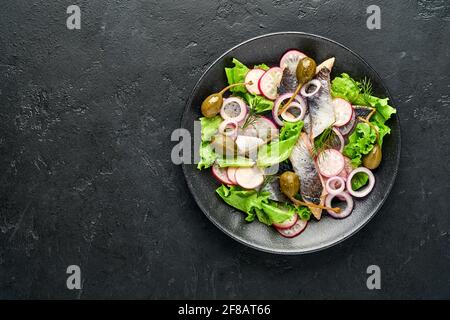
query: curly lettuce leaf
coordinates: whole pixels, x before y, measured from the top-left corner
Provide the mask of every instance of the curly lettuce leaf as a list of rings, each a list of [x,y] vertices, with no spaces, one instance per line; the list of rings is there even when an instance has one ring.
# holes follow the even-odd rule
[[[267,167],[281,162],[285,160],[290,156],[291,152],[299,137],[301,131],[303,127],[303,121],[296,122],[285,122],[285,124],[282,128],[280,133],[279,140],[272,142],[261,147],[258,152],[257,165],[261,167]]]
[[[222,120],[220,116],[216,116],[212,118],[208,118],[204,117],[200,118],[201,126],[201,141],[199,153],[200,157],[200,160],[197,167],[200,170],[211,167],[218,156],[214,151],[210,143],[212,136],[215,135]]]
[[[385,135],[390,133],[390,128],[385,123],[396,111],[393,107],[388,104],[389,98],[379,98],[371,95],[364,92],[362,83],[352,79],[347,73],[342,73],[341,76],[333,79],[331,88],[331,92],[334,97],[339,97],[344,99],[355,105],[360,105],[375,108],[376,112],[370,119],[371,123],[378,127],[379,131],[379,143],[381,147]]]
[[[263,63],[263,64],[256,65],[255,64],[254,69],[261,69],[266,71],[270,69],[271,68],[267,65]]]
[[[353,133],[350,135],[348,143],[345,146],[343,152],[344,155],[351,159],[352,167],[360,167],[362,160],[362,156],[369,153],[373,148],[376,141],[376,132],[371,126],[366,123],[358,123]]]
[[[274,223],[280,223],[292,217],[292,215],[297,214],[304,220],[309,220],[310,216],[310,212],[308,208],[302,207],[297,208],[289,204],[280,203],[269,200],[269,192],[258,192],[255,190],[248,190],[233,186],[229,187],[223,185],[216,189],[216,193],[229,205],[247,214],[245,221],[252,222],[257,218],[260,222],[270,226]]]
[[[232,61],[233,62],[234,66],[230,68],[225,68],[225,71],[226,75],[229,85],[237,83],[240,83],[245,82],[245,77],[247,73],[250,69],[234,57]],[[245,93],[247,92],[246,87],[242,85],[234,87],[229,89],[232,92],[240,92]]]

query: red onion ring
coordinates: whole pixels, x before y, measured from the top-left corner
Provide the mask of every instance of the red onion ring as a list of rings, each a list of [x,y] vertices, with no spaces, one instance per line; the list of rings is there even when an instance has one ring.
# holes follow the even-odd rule
[[[316,79],[314,79],[309,82],[303,85],[300,92],[303,97],[310,97],[316,94],[320,89],[322,85],[320,81]],[[313,85],[316,87],[313,92],[309,92],[305,91],[312,85]]]
[[[375,178],[372,172],[368,169],[364,167],[360,167],[355,169],[351,172],[347,178],[346,186],[348,191],[352,196],[360,198],[365,196],[369,194],[372,190],[374,186],[375,182]],[[365,173],[367,174],[369,178],[369,182],[368,186],[366,186],[360,191],[356,191],[352,189],[352,185],[351,183],[353,176],[357,173],[361,173],[359,172]]]
[[[238,126],[238,124],[236,120],[232,119],[227,119],[222,122],[219,127],[219,132],[226,136],[234,137],[237,136]],[[226,131],[226,130],[228,126],[229,126],[233,127],[231,131]]]
[[[346,201],[347,204],[344,210],[337,213],[331,210],[327,210],[328,214],[334,218],[341,219],[348,217],[351,213],[353,209],[354,203],[353,199],[348,192],[342,192],[336,195],[328,194],[325,201],[325,205],[328,207],[332,207],[332,200],[336,197],[337,197],[342,200]]]
[[[276,124],[280,126],[284,126],[283,121],[281,121],[278,115],[278,114],[280,107],[284,101],[292,97],[293,93],[285,93],[277,98],[274,103],[274,106],[272,110],[272,116]],[[301,109],[306,111],[306,103],[304,99],[299,95],[298,95],[294,98],[294,102],[295,102],[301,105],[302,107]]]
[[[303,119],[306,113],[306,108],[299,103],[297,102],[292,102],[288,107],[281,115],[281,116],[285,121],[292,122],[296,122]],[[300,109],[300,114],[296,117],[291,117],[286,114],[291,107]]]
[[[338,176],[334,176],[334,177],[329,178],[326,183],[326,189],[329,194],[333,195],[337,195],[343,192],[345,188],[346,184],[343,178]],[[340,185],[336,190],[336,183],[339,183]]]
[[[337,128],[333,127],[332,129],[338,137],[340,142],[340,146],[339,151],[340,152],[342,153],[344,148],[345,142],[342,134],[341,133]]]
[[[232,119],[236,121],[237,122],[239,122],[244,119],[247,114],[248,109],[247,106],[243,100],[239,98],[235,97],[231,97],[224,99],[220,113],[221,117],[225,120]],[[240,108],[240,112],[238,116],[234,117],[231,117],[226,114],[225,110],[225,106],[230,103],[234,103],[233,102],[238,104]]]

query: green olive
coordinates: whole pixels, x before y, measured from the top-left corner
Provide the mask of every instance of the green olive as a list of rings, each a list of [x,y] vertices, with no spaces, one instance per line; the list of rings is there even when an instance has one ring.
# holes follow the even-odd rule
[[[287,171],[280,175],[280,189],[288,198],[292,198],[299,192],[300,188],[300,180],[298,176],[293,172],[289,171]]]
[[[213,136],[211,142],[212,145],[215,151],[219,154],[224,155],[230,157],[234,156],[236,153],[237,147],[233,139],[230,138],[230,137],[219,134],[220,135]]]
[[[314,76],[316,72],[316,63],[313,59],[309,57],[304,57],[306,58],[301,59],[298,64],[296,70],[296,76],[299,83],[300,84],[304,84],[310,81]]]
[[[367,168],[372,170],[377,168],[380,164],[382,159],[382,150],[378,143],[376,143],[370,152],[362,158],[362,162],[363,166]]]
[[[232,84],[226,87],[220,91],[220,92],[209,95],[202,103],[201,107],[201,111],[204,117],[211,118],[215,116],[219,113],[223,103],[223,94],[228,90],[231,88],[248,84],[251,85],[252,81],[247,82],[249,83],[238,83]]]
[[[219,113],[223,103],[223,97],[221,93],[214,93],[207,97],[203,102],[201,106],[201,111],[203,115],[204,116],[208,118],[214,117],[215,116]]]

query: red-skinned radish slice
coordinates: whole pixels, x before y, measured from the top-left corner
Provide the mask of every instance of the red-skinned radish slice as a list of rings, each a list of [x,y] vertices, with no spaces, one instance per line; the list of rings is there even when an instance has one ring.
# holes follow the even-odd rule
[[[342,192],[340,193],[335,195],[331,194],[328,194],[325,200],[325,204],[328,208],[332,206],[332,200],[336,197],[346,202],[346,207],[338,213],[335,212],[331,210],[327,210],[328,214],[334,218],[341,219],[348,217],[351,213],[353,209],[354,203],[353,199],[348,192]]]
[[[287,67],[290,71],[290,72],[295,74],[296,72],[297,67],[298,63],[301,59],[305,58],[307,56],[305,54],[297,50],[288,50],[282,57],[279,64],[280,68],[284,68]]]
[[[282,76],[282,69],[278,67],[273,67],[268,70],[263,74],[258,83],[258,87],[260,92],[268,99],[275,100],[277,96],[277,92]]]
[[[239,98],[235,97],[229,97],[231,98],[224,99],[220,113],[221,117],[225,120],[233,119],[234,121],[239,122],[244,119],[247,114],[248,108],[247,110],[247,106],[243,100]]]
[[[285,121],[292,122],[296,122],[303,119],[306,113],[306,108],[299,103],[297,102],[291,102],[288,107],[281,115],[281,116]],[[291,110],[295,110],[296,109],[299,111],[297,116],[294,115]]]
[[[337,150],[341,153],[342,153],[344,148],[345,144],[344,138],[338,129],[333,127],[332,129],[337,136],[339,140],[340,144],[339,150],[338,148]]]
[[[236,170],[235,174],[235,178],[238,184],[242,187],[246,189],[254,189],[258,187],[262,184],[264,180],[264,176],[263,172],[260,168],[256,167],[249,167],[247,168],[241,167]]]
[[[364,167],[361,167],[354,169],[349,175],[347,179],[346,186],[348,191],[352,196],[357,197],[359,198],[364,197],[369,194],[372,190],[374,186],[375,182],[375,178],[372,172],[368,169]],[[364,173],[368,175],[369,179],[368,185],[363,187],[364,188],[360,191],[355,191],[352,189],[352,185],[351,181],[355,174],[357,174],[358,173]]]
[[[345,125],[349,123],[351,120],[353,113],[353,108],[351,104],[345,100],[341,98],[334,98],[332,101],[334,108],[336,119],[334,125],[336,127],[340,127]]]
[[[309,97],[313,96],[318,93],[321,87],[321,82],[319,81],[320,80],[314,79],[303,85],[300,91],[301,95],[304,97]],[[313,88],[312,90],[308,90],[312,87]]]
[[[277,229],[287,229],[292,227],[296,223],[299,218],[297,213],[294,213],[291,218],[288,219],[280,223],[273,223],[273,226]]]
[[[350,120],[347,124],[340,127],[338,129],[341,133],[344,136],[350,133],[353,129],[356,123],[356,115],[354,110],[352,106],[352,115]]]
[[[243,130],[245,135],[247,130],[254,131],[255,135],[256,136],[266,142],[276,137],[278,137],[279,133],[278,127],[276,125],[272,120],[264,116],[258,116],[254,122],[245,129]],[[250,132],[250,136],[254,132]]]
[[[235,184],[236,186],[237,182],[235,178],[235,173],[238,168],[236,167],[228,167],[227,172],[228,179],[234,184]]]
[[[344,190],[346,186],[345,182],[343,178],[338,176],[334,176],[334,177],[329,178],[326,183],[326,190],[329,194],[336,195],[344,191]]]
[[[272,115],[274,120],[279,126],[283,126],[283,121],[278,117],[279,110],[282,106],[283,103],[292,97],[292,93],[287,93],[280,96],[275,100],[273,109],[272,110]],[[294,98],[294,102],[295,102],[301,105],[303,110],[305,110],[305,114],[307,108],[305,100],[299,95],[298,95]]]
[[[233,119],[227,119],[229,120],[225,120],[220,124],[219,128],[219,132],[227,136],[229,136],[235,138],[237,135],[238,128],[238,123]]]
[[[234,184],[228,177],[227,170],[226,168],[222,168],[215,164],[212,168],[212,172],[214,176],[219,182],[229,185],[234,185]]]
[[[340,152],[334,149],[326,149],[319,154],[317,158],[317,163],[319,170],[322,175],[326,177],[330,177],[339,175],[344,168],[345,163],[344,158]]]
[[[292,238],[297,236],[304,231],[308,223],[308,222],[299,218],[295,224],[291,227],[287,229],[283,229],[275,228],[283,237],[288,238]]]
[[[261,93],[258,86],[259,82],[260,79],[265,72],[265,70],[261,69],[251,69],[247,74],[245,78],[246,88],[249,93],[257,95],[261,95]]]

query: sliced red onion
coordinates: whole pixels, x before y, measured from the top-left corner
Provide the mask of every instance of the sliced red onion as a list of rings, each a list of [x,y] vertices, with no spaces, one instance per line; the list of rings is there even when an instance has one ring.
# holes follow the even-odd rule
[[[344,148],[345,142],[343,136],[339,130],[337,128],[333,127],[332,129],[338,137],[339,141],[340,141],[340,145],[339,152],[341,152],[342,153]]]
[[[329,178],[326,183],[326,189],[329,194],[333,195],[337,195],[342,192],[344,191],[346,184],[343,178],[338,176],[334,176],[334,177]]]
[[[288,107],[281,115],[281,116],[285,121],[292,122],[296,122],[303,119],[306,113],[306,107],[297,102],[292,102]],[[296,108],[300,110],[300,114],[296,117],[290,112],[288,111],[292,108]]]
[[[309,82],[303,85],[300,92],[303,97],[309,97],[314,95],[319,91],[321,87],[321,83],[319,80],[315,79],[314,79]],[[307,92],[307,90],[311,85],[315,86],[315,89],[311,92]]]
[[[236,121],[237,122],[239,122],[244,119],[247,114],[247,106],[243,100],[239,98],[235,97],[230,97],[226,99],[224,99],[220,113],[221,117],[225,120],[232,119]],[[235,113],[235,115],[231,115],[228,113]],[[234,108],[239,108],[239,110],[234,110]]]
[[[352,196],[360,198],[365,196],[369,194],[372,190],[374,186],[375,182],[375,178],[372,172],[368,169],[364,167],[360,167],[355,169],[351,172],[347,178],[346,186],[348,191]],[[369,179],[368,185],[364,187],[361,191],[356,191],[352,189],[352,184],[351,182],[354,175],[361,172],[364,173],[368,175]]]
[[[279,118],[278,113],[281,106],[285,101],[292,97],[293,93],[285,93],[277,98],[274,103],[274,106],[272,110],[272,114],[273,118],[277,125],[282,126],[283,126],[283,121]],[[299,95],[297,95],[292,103],[296,102],[297,103],[301,106],[300,110],[305,110],[304,112],[306,113],[306,108],[307,108],[305,100]]]
[[[332,200],[336,197],[346,202],[346,206],[344,210],[342,210],[338,213],[334,212],[334,211],[329,209],[327,210],[328,214],[334,218],[341,219],[348,217],[351,213],[353,209],[354,203],[353,199],[348,192],[342,192],[340,193],[335,195],[331,194],[328,194],[325,201],[325,205],[328,207],[332,207]]]
[[[232,119],[227,119],[222,122],[219,127],[219,132],[226,136],[232,137],[236,137],[237,136],[238,128],[238,123],[236,120]],[[232,129],[230,130],[226,130],[230,128]]]

